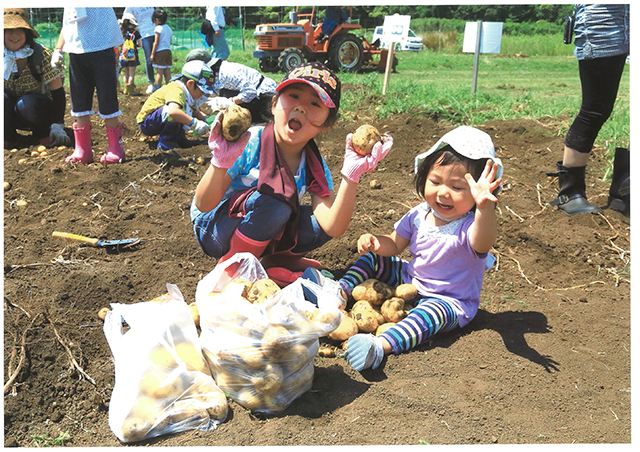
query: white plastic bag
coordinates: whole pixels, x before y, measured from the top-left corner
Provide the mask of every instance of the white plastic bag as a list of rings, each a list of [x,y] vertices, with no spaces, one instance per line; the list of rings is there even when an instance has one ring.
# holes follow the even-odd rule
[[[169,300],[162,302],[147,302],[132,304],[111,304],[112,309],[105,318],[104,331],[115,362],[115,382],[109,406],[109,425],[114,434],[123,442],[134,442],[162,435],[193,429],[210,430],[226,419],[228,408],[227,400],[222,390],[215,384],[202,353],[196,328],[189,309],[177,287],[167,283]],[[123,322],[130,328],[124,333]]]
[[[312,387],[314,371],[313,360],[319,348],[319,338],[328,334],[340,325],[343,314],[337,307],[339,303],[334,296],[324,293],[321,287],[310,281],[299,279],[259,304],[253,304],[243,297],[235,288],[218,293],[224,286],[216,277],[224,275],[226,266],[222,264],[200,281],[196,295],[196,302],[200,315],[201,345],[219,387],[231,398],[249,410],[270,414],[280,412]],[[257,276],[266,275],[258,260],[252,255],[236,256],[238,260],[231,259],[223,263],[231,266],[243,259],[245,272],[239,271],[235,276],[255,282]],[[303,286],[318,296],[318,307],[306,300],[303,291]]]

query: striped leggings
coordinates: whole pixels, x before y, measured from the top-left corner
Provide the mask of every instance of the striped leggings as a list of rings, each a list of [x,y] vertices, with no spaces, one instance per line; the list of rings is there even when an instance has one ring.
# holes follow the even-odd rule
[[[381,335],[391,346],[395,355],[414,348],[439,332],[448,332],[459,326],[456,312],[450,304],[440,299],[430,297],[420,299],[416,307],[410,310],[408,316],[394,326],[388,329]],[[388,257],[380,256],[375,253],[370,252],[357,260],[348,270],[339,282],[346,295],[350,296],[354,287],[368,279],[375,279],[386,283],[394,288],[403,283],[402,278],[402,269],[405,262],[396,256]]]

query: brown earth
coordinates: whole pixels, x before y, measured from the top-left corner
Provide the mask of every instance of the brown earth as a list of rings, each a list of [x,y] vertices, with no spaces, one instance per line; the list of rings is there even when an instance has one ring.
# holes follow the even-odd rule
[[[408,353],[387,358],[380,369],[356,373],[343,358],[316,358],[313,388],[278,416],[255,415],[230,400],[230,417],[213,432],[189,431],[142,443],[157,446],[331,445],[623,443],[631,443],[630,344],[630,222],[615,211],[569,218],[548,205],[557,193],[557,182],[546,175],[561,155],[563,119],[494,121],[481,125],[493,138],[505,168],[505,187],[498,206],[499,234],[495,249],[498,264],[486,274],[480,312],[467,328],[436,337]],[[63,163],[70,150],[51,150],[48,158],[30,157],[33,145],[4,153],[4,180],[12,184],[5,192],[4,225],[4,382],[20,369],[4,396],[5,446],[48,445],[66,431],[71,438],[64,443],[73,447],[122,445],[108,427],[108,406],[114,382],[114,366],[97,311],[110,303],[137,303],[164,294],[166,282],[178,285],[188,302],[193,300],[197,281],[213,269],[216,261],[202,254],[193,236],[188,211],[196,184],[206,169],[209,151],[205,144],[171,153],[154,150],[155,142],[140,141],[133,120],[145,97],[121,98],[128,162],[106,167],[98,163],[83,166]],[[363,90],[363,110],[341,121],[317,141],[336,178],[343,158],[344,136],[365,121],[393,134],[395,147],[374,173],[363,177],[352,222],[346,234],[312,254],[338,277],[357,258],[356,239],[364,231],[387,233],[405,212],[420,201],[412,190],[413,158],[454,126],[420,115],[400,115],[380,122],[369,117],[375,102]],[[67,243],[51,236],[54,229],[107,239],[138,237],[144,241],[132,247],[112,250]],[[588,194],[594,204],[605,205],[608,186],[598,178],[606,164],[603,150],[596,149],[589,164]],[[106,151],[104,127],[95,124],[93,140],[97,157]],[[381,189],[368,188],[373,178],[381,180]],[[82,369],[96,384],[82,378]]]

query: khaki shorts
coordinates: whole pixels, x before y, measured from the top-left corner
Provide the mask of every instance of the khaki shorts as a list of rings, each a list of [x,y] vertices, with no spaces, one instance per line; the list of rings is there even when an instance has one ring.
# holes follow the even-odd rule
[[[170,49],[165,50],[157,51],[154,58],[153,67],[156,68],[172,68],[172,53]]]

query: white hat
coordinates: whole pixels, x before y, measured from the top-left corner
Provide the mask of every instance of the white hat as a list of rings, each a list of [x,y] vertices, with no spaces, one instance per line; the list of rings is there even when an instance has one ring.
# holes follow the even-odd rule
[[[502,177],[503,171],[503,166],[501,160],[495,156],[495,149],[491,138],[487,133],[475,128],[468,126],[461,126],[448,132],[444,135],[427,151],[415,157],[415,172],[417,173],[420,164],[430,155],[448,145],[452,147],[455,151],[465,157],[475,160],[487,158],[491,160],[498,165],[496,178]],[[502,187],[501,188],[497,191],[501,191]]]
[[[139,25],[138,24],[133,14],[127,12],[122,15],[122,20],[129,20],[129,22],[135,26]]]

